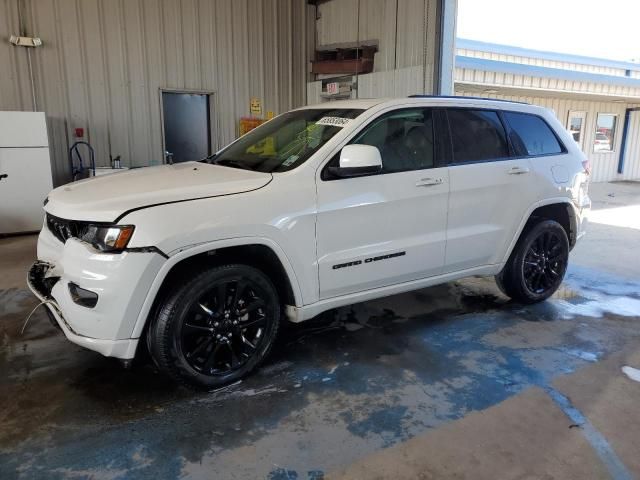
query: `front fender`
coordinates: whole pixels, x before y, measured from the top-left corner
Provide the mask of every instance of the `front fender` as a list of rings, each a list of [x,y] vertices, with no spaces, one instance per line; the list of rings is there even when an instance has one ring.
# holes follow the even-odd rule
[[[284,250],[273,240],[265,237],[248,236],[224,239],[183,247],[166,261],[158,272],[149,289],[131,334],[131,338],[139,338],[143,330],[152,307],[160,289],[171,269],[179,263],[193,256],[213,250],[246,245],[262,245],[271,249],[279,259],[289,279],[294,295],[296,306],[303,306],[303,299],[299,281],[292,265]]]

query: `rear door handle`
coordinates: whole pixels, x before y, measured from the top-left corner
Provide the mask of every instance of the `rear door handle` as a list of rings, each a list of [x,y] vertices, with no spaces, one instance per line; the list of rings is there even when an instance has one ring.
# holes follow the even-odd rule
[[[442,178],[424,178],[420,180],[416,183],[417,188],[418,187],[423,187],[439,185],[443,183],[443,182]]]
[[[0,174],[0,180],[5,179],[3,178],[8,178],[8,174]]]
[[[518,175],[525,174],[530,172],[530,169],[527,167],[519,167],[515,166],[508,170],[508,173],[512,175]]]

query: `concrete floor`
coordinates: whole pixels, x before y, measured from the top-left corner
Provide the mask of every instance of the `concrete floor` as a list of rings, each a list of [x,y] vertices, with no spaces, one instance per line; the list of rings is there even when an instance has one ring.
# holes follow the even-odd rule
[[[592,187],[596,210],[589,234],[572,254],[572,263],[563,288],[549,301],[528,308],[510,302],[498,292],[492,280],[475,278],[340,309],[307,324],[286,330],[269,362],[255,376],[211,394],[195,393],[173,385],[146,364],[124,372],[117,363],[68,343],[38,311],[24,336],[19,333],[24,318],[37,303],[25,288],[23,276],[34,255],[35,237],[15,237],[0,241],[0,478],[56,479],[187,478],[349,479],[534,478],[640,478],[640,384],[622,375],[622,365],[640,366],[640,184],[600,184]]]

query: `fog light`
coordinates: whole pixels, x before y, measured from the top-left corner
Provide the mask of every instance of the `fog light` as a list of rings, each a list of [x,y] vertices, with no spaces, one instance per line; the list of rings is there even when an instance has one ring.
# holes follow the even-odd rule
[[[95,307],[97,303],[98,299],[98,294],[80,287],[77,284],[70,282],[68,286],[73,302],[84,307],[91,308]]]

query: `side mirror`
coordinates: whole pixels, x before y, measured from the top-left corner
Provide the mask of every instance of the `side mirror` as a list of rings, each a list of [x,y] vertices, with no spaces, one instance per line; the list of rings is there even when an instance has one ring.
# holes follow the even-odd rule
[[[347,145],[341,150],[339,162],[339,167],[329,167],[329,173],[337,177],[353,177],[373,174],[378,173],[382,170],[382,161],[379,149],[377,147],[366,145]]]

